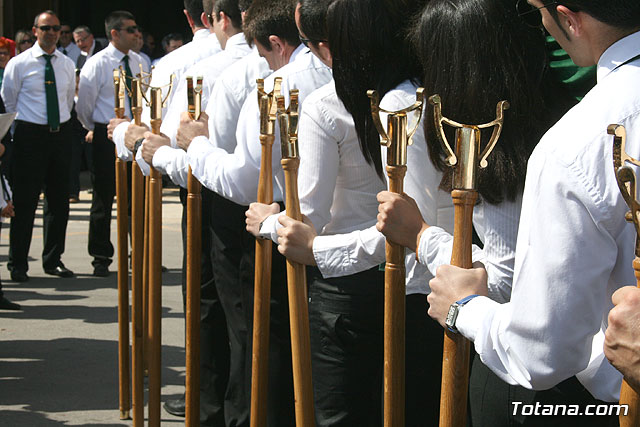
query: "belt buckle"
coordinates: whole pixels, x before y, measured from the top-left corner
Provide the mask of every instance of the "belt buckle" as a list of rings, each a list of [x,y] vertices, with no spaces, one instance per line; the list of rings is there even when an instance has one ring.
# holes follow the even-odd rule
[[[52,133],[58,133],[60,131],[60,127],[58,125],[58,127],[54,129],[54,128],[49,127],[49,132]]]

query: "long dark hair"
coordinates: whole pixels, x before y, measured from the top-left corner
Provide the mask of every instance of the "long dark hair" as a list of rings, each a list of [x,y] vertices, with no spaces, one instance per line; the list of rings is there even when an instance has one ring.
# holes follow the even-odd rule
[[[496,103],[502,100],[510,101],[510,109],[506,111],[502,135],[489,159],[489,166],[479,171],[478,190],[485,201],[494,204],[502,202],[505,197],[512,201],[523,188],[528,158],[542,135],[572,106],[573,102],[550,74],[543,33],[537,29],[528,27],[517,15],[513,1],[505,0],[431,0],[417,19],[410,34],[424,70],[423,84],[427,95],[440,94],[443,105],[443,115],[460,123],[480,124],[492,121],[495,117]],[[423,124],[430,156],[435,166],[444,172],[441,188],[450,191],[452,169],[446,165],[444,152],[436,135],[430,110]],[[484,131],[482,144],[486,145],[491,131]],[[453,131],[446,131],[449,141],[453,142]]]
[[[410,46],[405,37],[409,17],[420,9],[424,0],[334,0],[329,6],[327,13],[327,37],[333,61],[332,69],[338,96],[353,117],[361,149],[367,161],[374,166],[377,173],[382,177],[380,139],[372,121],[370,109],[370,101],[366,94],[368,89],[376,89],[381,97],[403,81],[409,79],[416,79],[419,75],[419,68],[415,55],[410,52]]]

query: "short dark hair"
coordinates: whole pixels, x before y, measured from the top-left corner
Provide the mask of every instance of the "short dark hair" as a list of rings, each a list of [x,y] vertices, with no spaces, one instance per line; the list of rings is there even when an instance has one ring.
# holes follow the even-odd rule
[[[37,14],[34,19],[34,23],[33,26],[36,27],[37,27],[38,19],[39,19],[41,15],[46,14],[54,16],[57,18],[58,18],[58,16],[54,11],[50,10],[46,10]]]
[[[161,42],[163,49],[166,51],[169,45],[172,40],[180,41],[184,43],[184,37],[182,34],[178,33],[170,33],[163,37],[162,41]]]
[[[253,0],[239,0],[238,4],[241,12],[245,12],[246,11],[251,7]]]
[[[550,73],[544,34],[537,29],[529,27],[519,19],[512,3],[502,0],[430,0],[418,17],[412,33],[415,48],[422,65],[424,76],[422,83],[428,95],[438,94],[441,98],[443,115],[458,122],[475,125],[489,122],[495,119],[496,106],[499,101],[507,100],[511,107],[505,112],[504,125],[500,139],[488,160],[489,166],[478,171],[478,191],[486,203],[497,204],[506,199],[513,201],[523,190],[528,159],[541,136],[575,103]],[[449,167],[432,118],[432,108],[428,108],[423,125],[431,162],[444,173],[440,188],[451,191],[453,169]],[[449,141],[454,141],[454,130],[445,126],[445,133]],[[486,146],[491,132],[483,131],[481,145]]]
[[[84,25],[79,25],[81,26],[77,26],[73,31],[74,34],[82,32],[86,32],[87,34],[92,35],[93,34],[91,30],[88,26]]]
[[[328,7],[332,0],[299,0],[300,6],[300,28],[306,37],[314,42],[327,39],[327,24],[326,20]]]
[[[215,0],[213,10],[217,18],[220,19],[220,12],[224,12],[227,17],[231,20],[233,27],[239,30],[242,29],[242,19],[240,10],[238,0]]]
[[[184,0],[184,8],[193,20],[195,27],[202,27],[203,25],[200,18],[204,11],[203,4],[203,0]]]
[[[133,14],[127,11],[120,10],[112,12],[105,18],[105,31],[108,39],[111,40],[111,30],[115,29],[117,30],[121,29],[124,20],[136,20]]]
[[[297,28],[295,22],[295,11],[297,0],[255,0],[246,13],[243,28],[244,33],[247,40],[250,44],[255,40],[257,41],[269,51],[271,51],[271,46],[269,42],[269,36],[274,35],[279,37],[291,46],[297,47],[300,43]]]
[[[576,12],[581,11],[590,15],[599,21],[614,27],[626,30],[636,29],[640,28],[640,1],[635,0],[561,0],[552,6],[548,7],[550,14],[557,20],[557,14],[556,5],[563,5]]]

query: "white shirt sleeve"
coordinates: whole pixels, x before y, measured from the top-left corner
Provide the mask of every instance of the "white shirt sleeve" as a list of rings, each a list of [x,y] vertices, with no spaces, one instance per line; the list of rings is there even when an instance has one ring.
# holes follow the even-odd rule
[[[5,105],[5,108],[8,113],[17,112],[18,95],[20,91],[22,79],[18,67],[15,67],[16,61],[10,60],[5,69],[2,82],[1,92],[2,99]]]
[[[89,61],[82,69],[80,77],[78,92],[78,100],[76,106],[76,110],[78,119],[87,130],[94,130],[93,112],[96,107],[96,103],[99,93],[99,83],[101,80],[99,75],[101,71],[100,67],[96,67],[97,62],[93,61]]]
[[[138,150],[136,154],[135,160],[143,175],[145,176],[149,176],[151,171],[151,169],[148,163],[143,159],[142,154],[142,150]]]
[[[132,122],[124,122],[120,124],[114,129],[113,136],[113,141],[115,145],[118,158],[124,161],[133,161],[133,153],[125,147],[125,134],[130,124],[134,124],[133,120]]]
[[[168,175],[171,180],[177,185],[184,188],[187,188],[189,166],[187,153],[183,150],[178,148],[174,148],[167,146],[161,146],[156,152],[153,157],[153,167],[155,168],[163,174]]]

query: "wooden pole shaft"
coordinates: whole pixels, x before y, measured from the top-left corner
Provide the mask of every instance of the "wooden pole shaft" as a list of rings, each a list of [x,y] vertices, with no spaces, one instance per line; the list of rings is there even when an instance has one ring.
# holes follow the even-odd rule
[[[460,335],[445,330],[443,354],[443,363],[440,408],[440,427],[462,427],[466,425],[466,412],[469,370],[470,342]],[[473,208],[477,199],[477,190],[452,190],[452,196],[454,207],[454,234],[451,264],[462,268],[472,268],[472,242],[473,230],[472,226]]]
[[[188,181],[187,208],[187,233],[186,312],[186,410],[185,427],[198,427],[200,423],[200,318],[201,263],[202,249],[202,207],[201,184],[192,174],[191,168],[189,168]]]
[[[254,297],[252,367],[250,427],[266,427],[267,401],[269,338],[272,247],[272,242],[268,240],[256,239],[255,260]],[[258,202],[268,204],[272,203],[273,199],[272,169],[271,163],[272,159],[272,147],[274,140],[274,136],[261,134],[260,139],[262,150],[261,165],[257,198]]]
[[[619,416],[619,421],[620,427],[636,427],[640,426],[640,397],[629,385],[624,379],[621,388],[619,403],[628,405],[628,412],[626,416],[621,413]],[[633,266],[637,282],[637,286],[640,287],[640,258],[636,257],[633,262]]]
[[[405,273],[405,251],[403,246],[387,241],[386,246],[384,320],[384,427],[401,427],[405,425],[405,313],[406,308]],[[399,194],[403,194],[403,180],[406,173],[406,166],[387,166],[386,170],[389,177],[389,191]]]
[[[144,180],[145,189],[144,206],[143,243],[143,266],[142,270],[143,282],[143,363],[145,375],[148,376],[149,366],[149,352],[150,344],[149,321],[149,238],[150,186],[150,176],[146,176]]]
[[[142,267],[144,246],[143,239],[143,218],[144,214],[143,199],[144,178],[137,164],[133,160],[132,169],[132,220],[132,248],[131,252],[132,274],[132,328],[133,332],[132,345],[132,359],[133,423],[133,427],[144,427],[144,380],[143,343],[144,339],[143,328],[143,288]]]
[[[150,177],[149,200],[150,209],[149,216],[149,332],[150,336],[149,363],[149,427],[160,427],[161,366],[161,312],[162,273],[161,269],[162,255],[162,231],[161,227],[162,205],[162,183],[161,174],[152,167]],[[151,120],[152,133],[159,134],[160,120]]]
[[[118,313],[119,335],[119,400],[120,419],[129,419],[131,406],[130,401],[129,342],[129,307],[128,264],[128,244],[127,183],[126,164],[116,154],[115,170],[116,176],[116,201],[117,223],[117,246],[118,268],[117,278],[118,288]]]
[[[300,427],[315,427],[315,422],[311,368],[310,337],[306,273],[306,265],[287,260],[288,301],[289,305],[291,341],[296,421],[296,425]],[[296,158],[284,158],[281,162],[284,171],[286,192],[286,212],[289,217],[301,221],[302,217],[297,189],[297,179],[300,160]]]

